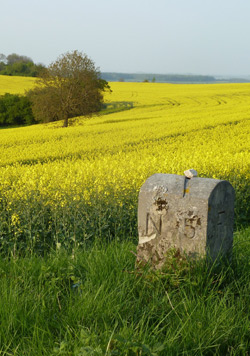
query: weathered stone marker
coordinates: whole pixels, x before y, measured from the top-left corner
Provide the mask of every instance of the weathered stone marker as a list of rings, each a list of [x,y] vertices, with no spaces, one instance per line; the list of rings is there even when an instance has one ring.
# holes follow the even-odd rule
[[[142,186],[139,194],[138,213],[138,220],[139,242],[137,249],[137,263],[148,263],[157,269],[163,268],[166,257],[166,253],[170,248],[174,248],[189,256],[206,256],[214,261],[218,255],[223,257],[231,253],[233,241],[234,199],[234,189],[228,181],[197,177],[197,172],[193,170],[185,171],[186,176],[182,176],[171,174],[155,174],[146,180]],[[193,178],[186,178],[189,176]]]

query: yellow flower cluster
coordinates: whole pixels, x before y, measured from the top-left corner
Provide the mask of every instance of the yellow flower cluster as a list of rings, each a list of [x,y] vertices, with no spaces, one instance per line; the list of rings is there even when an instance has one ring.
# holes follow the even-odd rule
[[[200,176],[227,179],[235,186],[243,210],[248,206],[250,178],[250,84],[181,85],[153,83],[111,83],[112,93],[106,94],[105,100],[111,104],[116,102],[133,103],[133,107],[128,110],[108,114],[104,112],[89,119],[79,118],[72,120],[69,127],[65,129],[60,122],[19,128],[0,130],[0,196],[4,197],[8,204],[16,205],[29,201],[32,194],[44,206],[49,206],[55,209],[63,208],[73,202],[75,207],[81,200],[93,205],[92,197],[108,202],[111,194],[116,200],[117,206],[122,207],[125,200],[132,194],[137,194],[140,187],[149,176],[157,172],[183,174],[184,169],[195,168]],[[0,92],[4,90],[3,77],[0,77]],[[24,91],[20,84],[20,92]]]

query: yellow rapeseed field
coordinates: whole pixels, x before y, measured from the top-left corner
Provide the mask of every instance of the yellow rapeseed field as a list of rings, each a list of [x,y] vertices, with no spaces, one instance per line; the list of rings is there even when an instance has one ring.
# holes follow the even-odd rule
[[[36,79],[31,77],[10,76],[8,76],[0,75],[0,95],[2,95],[6,93],[17,94],[22,94],[27,90],[28,90],[32,88]]]
[[[232,183],[237,192],[236,214],[238,223],[249,220],[250,174],[250,84],[209,84],[195,85],[148,83],[111,83],[112,93],[106,95],[105,101],[116,107],[117,101],[125,108],[134,105],[130,109],[112,113],[104,112],[91,118],[79,118],[72,120],[69,128],[62,128],[62,123],[41,124],[28,127],[4,129],[0,129],[0,198],[5,212],[0,218],[1,233],[7,237],[14,232],[16,237],[40,241],[46,232],[48,238],[59,244],[67,238],[73,240],[90,237],[92,230],[111,235],[115,233],[136,234],[136,207],[138,190],[147,177],[157,172],[181,174],[188,168],[197,169],[199,176],[226,179]],[[0,93],[9,92],[23,92],[31,87],[34,79],[28,78],[13,78],[0,76]]]

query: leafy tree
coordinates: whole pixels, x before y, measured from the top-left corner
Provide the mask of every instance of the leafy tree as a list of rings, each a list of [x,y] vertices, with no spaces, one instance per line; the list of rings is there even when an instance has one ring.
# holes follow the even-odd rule
[[[31,103],[27,97],[7,93],[0,97],[0,125],[3,126],[16,125],[31,124],[35,123],[34,117],[32,112]]]
[[[101,79],[101,75],[99,71],[95,66],[94,62],[85,55],[77,51],[73,51],[62,55],[46,69],[41,74],[37,82],[36,87],[27,93],[32,102],[33,113],[38,121],[45,122],[63,120],[63,126],[68,127],[68,119],[76,116],[89,115],[100,110],[103,102],[103,92],[111,89],[105,80]]]
[[[26,56],[19,55],[15,53],[9,55],[5,58],[7,59],[7,63],[8,65],[12,65],[12,64],[20,62],[25,63],[33,63],[33,60],[30,58]]]

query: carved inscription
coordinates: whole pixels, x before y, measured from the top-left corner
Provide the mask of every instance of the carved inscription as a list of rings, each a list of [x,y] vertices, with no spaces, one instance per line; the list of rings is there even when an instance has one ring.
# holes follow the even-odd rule
[[[192,209],[194,210],[182,211],[177,212],[176,217],[176,227],[177,227],[180,234],[186,237],[191,239],[195,237],[196,231],[197,226],[201,226],[201,219],[198,215],[198,212],[196,208]]]
[[[151,213],[147,213],[146,216],[146,236],[151,236],[154,234],[161,235],[162,231],[163,217],[167,213],[169,206],[168,207],[168,202],[164,199],[160,197],[158,197],[155,201]]]
[[[159,213],[163,212],[164,210],[167,211],[168,209],[168,202],[165,200],[161,198],[158,198],[155,202],[154,204],[156,205],[156,211]]]
[[[198,209],[195,207],[186,211],[180,210],[173,214],[173,212],[168,215],[167,213],[169,210],[169,205],[167,201],[160,198],[154,202],[154,207],[151,212],[146,214],[146,236],[150,237],[154,235],[158,236],[162,234],[163,227],[164,225],[164,231],[167,231],[166,226],[167,225],[175,227],[175,233],[173,229],[173,233],[190,239],[194,238],[196,234],[197,228],[201,226],[201,219],[198,213]]]
[[[149,214],[151,213],[147,213],[146,220],[146,234],[147,236],[151,236],[151,235],[156,233],[156,234],[160,235],[162,230],[162,217],[163,216],[159,215],[158,221],[155,221],[151,215]]]

